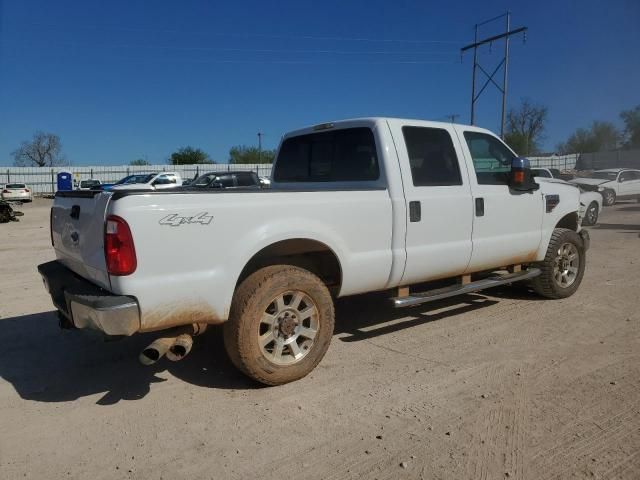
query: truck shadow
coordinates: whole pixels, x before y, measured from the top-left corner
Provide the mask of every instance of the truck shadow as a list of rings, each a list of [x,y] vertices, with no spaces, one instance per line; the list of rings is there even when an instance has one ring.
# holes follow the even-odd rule
[[[638,206],[631,206],[619,208],[618,207],[617,211],[632,212],[640,212],[640,205],[636,205]]]
[[[471,294],[454,297],[425,304],[419,306],[396,309],[390,306],[388,298],[380,295],[372,294],[338,300],[336,312],[337,317],[335,334],[347,334],[340,337],[342,342],[357,342],[388,334],[483,308],[499,302],[478,294]]]
[[[96,395],[98,405],[111,405],[123,400],[138,400],[149,394],[152,384],[165,382],[167,373],[191,384],[207,388],[244,390],[263,388],[260,384],[249,379],[235,369],[224,351],[221,326],[212,327],[195,341],[192,351],[185,360],[176,363],[163,359],[153,366],[142,366],[137,359],[140,351],[161,334],[142,334],[116,341],[105,341],[103,336],[91,332],[59,329],[56,312],[50,311],[40,313],[0,319],[0,377],[11,384],[22,399],[41,402],[65,402]],[[386,298],[378,293],[338,300],[336,310],[336,334],[343,342],[356,342],[493,305],[499,301],[479,294],[466,295],[407,309],[393,309]],[[522,298],[520,293],[493,289],[492,294],[514,298]],[[526,299],[536,298],[525,292]]]
[[[166,382],[159,374],[166,371],[172,375],[195,385],[211,388],[236,389],[258,388],[259,386],[236,370],[226,356],[218,328],[213,328],[195,342],[191,353],[184,361],[174,363],[164,359],[154,365],[146,367],[138,363],[138,354],[160,334],[142,334],[116,341],[107,341],[99,334],[76,330],[59,330],[55,311],[0,319],[0,377],[11,383],[22,399],[46,402],[65,402],[92,395],[102,394],[96,403],[102,405],[114,404],[121,400],[137,400],[150,393],[150,384]]]
[[[607,230],[611,229],[612,230],[631,230],[636,231],[640,230],[640,225],[620,224],[611,224],[599,223],[594,226],[589,228],[600,230],[603,229]]]

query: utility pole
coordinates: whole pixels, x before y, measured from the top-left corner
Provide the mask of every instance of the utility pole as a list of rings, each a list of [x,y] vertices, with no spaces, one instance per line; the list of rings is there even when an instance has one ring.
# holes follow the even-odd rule
[[[511,36],[524,32],[524,39],[526,42],[526,35],[527,27],[520,27],[510,31],[511,15],[508,10],[505,14],[490,19],[475,25],[474,42],[466,46],[461,49],[461,55],[468,50],[473,49],[474,53],[472,76],[471,115],[470,123],[475,125],[475,104],[487,86],[491,83],[502,93],[501,135],[504,139],[505,122],[506,118],[506,107],[508,80],[509,46],[509,40]],[[478,62],[478,48],[486,44],[490,44],[501,39],[505,40],[504,56],[490,75]],[[478,40],[478,31],[479,27],[502,18],[506,18],[506,29],[504,33]],[[476,74],[478,68],[487,78],[484,84],[476,94]],[[501,85],[494,80],[494,76],[503,66],[503,80]]]
[[[257,133],[258,139],[258,158],[259,162],[257,163],[261,163],[262,142],[262,140],[263,133],[259,132]]]

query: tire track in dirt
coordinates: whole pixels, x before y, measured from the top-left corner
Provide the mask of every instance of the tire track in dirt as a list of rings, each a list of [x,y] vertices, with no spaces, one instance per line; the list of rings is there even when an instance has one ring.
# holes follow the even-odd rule
[[[582,457],[587,455],[596,457],[600,455],[602,451],[609,448],[614,442],[619,441],[630,435],[637,429],[638,409],[640,402],[636,401],[623,411],[613,416],[605,414],[586,420],[590,425],[580,431],[580,439],[572,442],[570,438],[556,447],[552,453],[544,456],[542,464],[538,465],[537,471],[541,478],[551,479],[560,477],[565,473],[573,469]],[[564,467],[562,471],[554,472],[558,465]],[[541,454],[535,457],[540,458]]]
[[[527,419],[527,399],[526,380],[523,376],[523,369],[518,369],[518,382],[513,389],[509,389],[508,374],[511,370],[510,365],[505,366],[495,365],[489,370],[487,383],[500,385],[501,389],[497,392],[491,394],[490,401],[493,396],[498,403],[490,406],[478,416],[477,426],[472,429],[472,435],[469,458],[465,477],[484,480],[504,476],[507,472],[511,477],[522,479],[525,474]]]

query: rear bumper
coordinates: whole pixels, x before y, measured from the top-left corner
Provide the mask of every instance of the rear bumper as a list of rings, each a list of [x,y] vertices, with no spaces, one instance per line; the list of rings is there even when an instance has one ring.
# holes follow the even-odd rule
[[[582,238],[584,249],[585,251],[589,249],[590,247],[590,237],[588,231],[584,229],[582,229],[579,233],[580,237]]]
[[[76,328],[98,330],[112,336],[131,335],[140,329],[140,316],[138,303],[135,297],[115,295],[95,285],[71,271],[57,261],[52,261],[38,266],[38,270],[42,277],[45,287],[51,296],[54,305]]]
[[[31,200],[32,198],[32,193],[28,193],[24,192],[26,193],[7,193],[1,194],[1,198],[4,200]]]

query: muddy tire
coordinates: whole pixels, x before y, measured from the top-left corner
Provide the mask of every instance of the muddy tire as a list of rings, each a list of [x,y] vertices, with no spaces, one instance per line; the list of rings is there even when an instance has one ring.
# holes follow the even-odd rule
[[[593,201],[588,206],[585,212],[584,218],[582,224],[586,226],[591,226],[596,224],[599,216],[598,206],[597,202]]]
[[[602,193],[603,199],[603,205],[606,206],[611,206],[615,204],[616,200],[616,194],[614,190],[607,189]]]
[[[280,385],[300,379],[312,371],[325,355],[333,335],[334,325],[334,306],[332,298],[326,286],[316,275],[299,267],[284,265],[276,265],[263,268],[248,276],[236,290],[232,304],[228,321],[224,325],[224,340],[225,348],[233,364],[248,376],[266,385]]]
[[[561,228],[556,228],[551,237],[544,261],[535,265],[543,272],[531,282],[531,286],[535,292],[544,297],[552,299],[557,299],[569,297],[578,289],[584,274],[586,263],[585,249],[581,237],[572,230]]]

